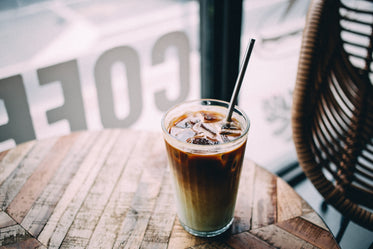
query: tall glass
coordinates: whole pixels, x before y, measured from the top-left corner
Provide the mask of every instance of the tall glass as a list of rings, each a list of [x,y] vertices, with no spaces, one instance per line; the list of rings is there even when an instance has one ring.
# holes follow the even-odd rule
[[[215,144],[204,145],[200,144],[194,144],[179,140],[170,134],[170,127],[174,120],[187,113],[203,110],[217,112],[225,116],[227,112],[229,104],[224,101],[209,99],[203,99],[201,100],[189,101],[172,107],[162,118],[162,128],[167,151],[169,165],[174,185],[178,218],[185,230],[192,234],[197,236],[208,237],[219,235],[228,229],[232,224],[242,165],[244,157],[247,135],[250,124],[248,117],[239,107],[235,107],[232,117],[238,121],[241,127],[242,131],[240,135],[231,141]]]

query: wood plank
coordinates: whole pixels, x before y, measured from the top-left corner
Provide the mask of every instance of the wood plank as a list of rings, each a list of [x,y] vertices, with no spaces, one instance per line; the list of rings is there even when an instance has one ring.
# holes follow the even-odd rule
[[[53,146],[57,140],[56,138],[51,138],[53,139],[48,139],[37,142],[33,148],[28,152],[30,153],[18,154],[20,158],[18,161],[17,166],[2,184],[0,187],[0,205],[2,210],[5,210],[13,200],[22,188],[24,184],[41,162],[45,156]],[[18,150],[17,146],[14,150]]]
[[[17,224],[9,226],[5,227],[4,227],[0,229],[0,245],[9,245],[14,244],[20,241],[27,240],[25,239],[31,238],[31,235],[23,228],[18,224]]]
[[[170,172],[167,163],[167,156],[162,136],[156,136],[155,138],[156,144],[152,148],[149,156],[154,160],[149,171],[153,173],[158,172],[159,176],[159,180],[162,175],[162,179],[158,196],[147,227],[144,236],[142,247],[153,245],[161,246],[162,244],[167,246],[176,216],[176,207],[174,201],[174,191]]]
[[[303,212],[302,207],[302,200],[298,194],[284,181],[280,178],[278,178],[277,181],[277,212],[278,222],[290,219],[299,216],[301,216]]]
[[[0,246],[5,246],[8,248],[14,247],[12,246],[23,244],[23,241],[28,240],[32,238],[30,234],[21,226],[13,219],[7,214],[3,211],[0,211]],[[25,247],[20,247],[23,248],[27,248]]]
[[[160,247],[164,246],[167,248],[170,236],[176,217],[176,210],[175,206],[174,199],[173,187],[171,183],[171,177],[168,171],[167,173],[164,174],[164,178],[161,185],[161,190],[157,199],[156,204],[149,221],[144,237],[141,247],[144,248],[152,248],[153,246]]]
[[[9,149],[7,150],[1,151],[0,154],[0,161],[2,161],[5,156],[6,156],[9,151],[12,151]]]
[[[140,176],[139,169],[137,168],[128,167],[130,159],[129,157],[139,145],[136,144],[141,141],[134,141],[133,136],[138,137],[140,136],[136,133],[132,133],[127,139],[119,139],[128,144],[124,148],[133,147],[128,152],[128,158],[125,153],[124,157],[123,170],[113,192],[97,225],[90,241],[89,247],[93,248],[112,247],[114,244],[120,230],[123,221],[129,209],[136,190],[137,183]]]
[[[276,248],[293,249],[303,248],[305,249],[316,248],[313,245],[305,241],[275,225],[268,225],[270,226],[266,226],[252,230],[250,232],[263,241]]]
[[[14,243],[8,244],[7,244],[4,246],[0,246],[0,249],[10,249],[29,248],[46,249],[46,247],[39,242],[39,241],[34,238],[26,238],[28,239],[21,240]]]
[[[215,238],[210,238],[212,239],[206,239],[207,241],[202,244],[193,246],[188,248],[189,249],[233,249],[233,247],[229,246],[224,240],[220,240]]]
[[[89,152],[80,166],[74,177],[69,184],[60,200],[56,206],[45,227],[41,232],[38,238],[41,242],[49,247],[60,247],[62,242],[66,235],[85,197],[94,181],[110,150],[116,139],[117,138],[111,134],[117,134],[117,132],[109,129],[99,133],[99,136],[96,142]]]
[[[268,225],[277,222],[277,181],[276,176],[271,173],[263,168],[257,167],[255,172],[254,185],[254,196],[252,220],[252,229]]]
[[[314,212],[314,211],[310,205],[303,199],[301,199],[302,203],[302,208],[303,214],[305,214],[309,213]]]
[[[140,249],[167,249],[168,244],[163,242],[147,241],[148,242],[144,241],[143,241],[141,245]]]
[[[6,212],[2,211],[0,211],[0,229],[3,228],[4,228],[18,224],[13,220]],[[0,235],[1,237],[1,232]]]
[[[231,236],[226,243],[230,246],[235,249],[248,248],[254,248],[271,249],[276,248],[261,240],[252,234],[248,232],[244,232],[239,234]]]
[[[146,144],[147,142],[145,133],[140,132],[135,132],[135,141],[131,137],[126,140],[129,145],[133,147],[133,151],[130,153],[131,155],[124,165],[124,171],[115,187],[113,193],[95,230],[89,245],[89,247],[100,247],[104,242],[106,247],[113,247],[122,227],[122,224],[127,214],[131,208],[133,198],[137,190],[141,175],[143,164],[144,163],[136,165],[137,167],[130,166],[138,161],[135,159],[143,155],[140,148],[146,148]]]
[[[146,231],[151,215],[156,203],[156,199],[160,192],[162,179],[166,169],[164,162],[161,165],[157,160],[157,155],[160,156],[158,151],[155,155],[152,151],[162,145],[162,150],[163,152],[164,145],[158,143],[162,141],[160,136],[157,134],[150,135],[151,133],[147,134],[151,136],[146,137],[146,143],[143,145],[141,150],[137,150],[136,154],[140,152],[140,155],[135,155],[129,163],[129,167],[139,167],[142,169],[140,181],[138,183],[138,187],[132,201],[130,209],[123,222],[121,230],[114,246],[116,248],[139,248]]]
[[[329,231],[329,229],[324,222],[320,216],[315,212],[311,212],[306,214],[305,214],[302,216],[301,217],[306,220],[328,231]]]
[[[53,176],[61,162],[69,150],[72,143],[76,138],[74,134],[68,136],[60,137],[51,150],[33,173],[27,180],[17,195],[9,205],[7,209],[7,213],[15,219],[19,223],[21,223],[23,219],[35,201]]]
[[[0,164],[0,185],[4,184],[3,183],[9,176],[18,166],[22,159],[27,155],[34,145],[36,141],[32,141],[25,143],[18,146],[11,150],[5,151],[1,153]]]
[[[20,224],[29,231],[34,237],[38,237],[39,234],[44,227],[58,202],[65,190],[68,184],[74,176],[84,158],[97,138],[98,133],[80,133],[70,150],[70,152],[63,160],[57,170],[55,175],[45,188],[28,213]],[[75,152],[79,150],[79,154]]]
[[[88,246],[92,248],[107,247],[110,245],[100,236],[100,232],[106,234],[108,230],[113,230],[108,227],[111,224],[106,224],[106,227],[99,227],[99,230],[95,233],[96,227],[100,220],[105,215],[104,211],[108,211],[106,207],[113,193],[117,183],[124,170],[127,161],[133,149],[131,141],[136,139],[136,133],[122,132],[114,136],[118,138],[115,143],[111,148],[110,152],[96,177],[79,210],[75,217],[74,221],[69,229],[64,241],[63,246],[71,241],[79,241],[79,245],[84,248]]]
[[[244,161],[243,168],[241,174],[240,183],[239,187],[237,200],[234,214],[235,218],[231,229],[231,233],[235,234],[250,230],[251,226],[252,210],[253,205],[254,187],[254,180],[256,164],[246,158]]]
[[[292,234],[320,248],[339,248],[337,244],[334,241],[333,235],[319,226],[312,223],[300,217],[297,217],[292,219],[278,223],[276,225],[287,231]]]
[[[206,243],[206,239],[194,236],[185,231],[183,227],[181,225],[178,219],[179,218],[176,218],[171,235],[169,242],[169,248],[189,248],[198,245],[204,244]]]

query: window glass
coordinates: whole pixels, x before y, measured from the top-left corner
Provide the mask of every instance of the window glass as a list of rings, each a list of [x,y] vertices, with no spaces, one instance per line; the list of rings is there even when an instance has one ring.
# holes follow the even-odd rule
[[[160,130],[160,115],[176,102],[199,97],[199,63],[198,40],[199,10],[197,1],[166,0],[146,0],[142,1],[130,0],[76,0],[54,1],[21,0],[17,1],[0,1],[0,44],[1,48],[0,67],[0,133],[3,134],[0,143],[0,150],[8,148],[34,137],[38,139],[68,133],[75,130],[120,127],[128,127],[152,130]],[[21,124],[14,126],[20,120],[24,120],[24,128],[28,122],[33,129],[24,129],[26,139],[20,138],[12,139],[14,127],[22,128]]]
[[[295,82],[299,54],[303,29],[308,8],[309,0],[292,1],[284,0],[245,0],[243,10],[243,27],[241,51],[244,52],[250,38],[256,38],[255,46],[244,80],[240,94],[240,105],[249,115],[251,119],[251,127],[247,147],[247,156],[270,170],[275,171],[296,159],[291,130],[291,115],[292,93]]]

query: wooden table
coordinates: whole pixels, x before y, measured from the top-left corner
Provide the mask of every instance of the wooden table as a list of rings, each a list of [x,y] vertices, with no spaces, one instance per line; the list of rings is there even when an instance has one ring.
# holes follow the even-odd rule
[[[173,193],[163,140],[161,133],[153,133],[120,129],[89,132],[78,132],[65,136],[38,141],[33,141],[20,145],[13,149],[0,153],[0,245],[11,248],[113,248],[271,248],[339,248],[332,234],[317,214],[293,189],[282,180],[249,160],[245,159],[239,190],[234,222],[232,228],[219,237],[207,239],[192,236],[183,230],[177,218],[173,200]]]

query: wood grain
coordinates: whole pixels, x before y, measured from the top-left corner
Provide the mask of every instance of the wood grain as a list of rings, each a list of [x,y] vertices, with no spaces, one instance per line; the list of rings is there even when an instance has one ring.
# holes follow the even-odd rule
[[[277,178],[277,183],[276,181],[277,187],[277,222],[279,222],[290,219],[290,218],[295,217],[302,215],[304,211],[307,212],[309,211],[307,210],[302,209],[302,200],[295,191],[293,191],[289,185],[279,178]]]
[[[275,248],[265,241],[254,235],[248,232],[244,232],[230,237],[227,242],[231,247],[236,249],[243,248],[257,248],[270,249]]]
[[[334,242],[333,244],[332,236],[329,231],[328,231],[313,223],[306,220],[301,217],[296,217],[279,223],[278,226],[282,228],[292,234],[312,244],[317,247],[322,248],[339,248]]]
[[[19,147],[27,146],[29,149],[26,154],[18,154],[18,158],[16,157],[11,160],[10,167],[14,170],[8,173],[7,177],[0,186],[0,203],[3,211],[6,209],[24,185],[26,180],[32,175],[34,171],[38,166],[54,144],[57,139],[49,139],[40,141],[36,144],[32,142],[24,144],[18,146],[14,149],[10,150],[8,154],[12,155],[14,150],[18,151]],[[0,164],[4,164],[4,167],[8,167],[8,163],[9,157],[4,157]],[[16,162],[12,161],[16,158]]]
[[[178,220],[174,203],[172,180],[168,167],[164,144],[161,134],[123,129],[84,132],[78,132],[65,136],[26,143],[8,151],[0,153],[0,247],[5,248],[153,248],[157,249],[178,248],[339,248],[333,236],[320,218],[304,200],[288,185],[281,179],[246,158],[244,162],[235,212],[235,219],[231,228],[223,234],[214,238],[203,238],[192,236],[183,229]]]
[[[253,234],[261,240],[271,245],[275,248],[293,249],[304,248],[316,248],[316,247],[304,240],[281,228],[274,224],[272,225],[266,226],[256,229],[250,231],[251,234]]]
[[[252,222],[251,228],[253,229],[275,223],[277,220],[277,180],[276,176],[267,171],[262,169],[256,168],[255,172],[254,181],[253,201]]]
[[[20,162],[33,146],[35,142],[27,142],[29,143],[22,144],[11,150],[5,151],[0,154],[0,161],[1,159],[0,168],[0,184],[2,184],[5,179],[9,177],[9,174],[13,172]]]
[[[17,222],[21,223],[24,217],[35,201],[41,193],[45,187],[67,153],[72,143],[76,136],[76,134],[73,134],[69,136],[62,137],[55,143],[53,147],[43,160],[38,166],[33,173],[27,180],[23,186],[13,200],[8,206],[7,211]]]

